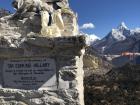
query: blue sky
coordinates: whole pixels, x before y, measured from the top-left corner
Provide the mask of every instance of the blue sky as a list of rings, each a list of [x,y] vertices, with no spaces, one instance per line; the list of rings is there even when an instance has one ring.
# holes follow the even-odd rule
[[[82,26],[83,24],[90,23],[94,24],[95,28],[82,29],[82,31],[87,33],[90,34],[95,34],[100,37],[102,37],[106,35],[112,28],[116,28],[123,20],[129,28],[131,28],[140,27],[140,0],[69,0],[71,8],[76,12],[78,13],[78,20],[79,26]],[[9,9],[7,10],[12,10],[11,3],[12,0],[0,0],[2,1],[0,5],[0,7],[5,8]]]
[[[79,25],[85,24],[86,23],[90,23],[90,22],[94,24],[95,26],[95,28],[93,29],[83,30],[86,32],[90,34],[94,34],[93,33],[101,37],[105,36],[112,28],[116,28],[123,20],[129,28],[131,28],[140,27],[140,0],[70,0],[71,7],[72,7],[74,11],[76,11],[79,15]]]

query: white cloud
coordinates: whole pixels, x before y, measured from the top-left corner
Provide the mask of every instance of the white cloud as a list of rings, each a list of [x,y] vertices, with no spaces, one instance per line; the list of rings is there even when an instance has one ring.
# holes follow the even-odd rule
[[[81,27],[80,25],[80,29],[91,29],[95,28],[95,25],[92,23],[87,23],[83,24]]]

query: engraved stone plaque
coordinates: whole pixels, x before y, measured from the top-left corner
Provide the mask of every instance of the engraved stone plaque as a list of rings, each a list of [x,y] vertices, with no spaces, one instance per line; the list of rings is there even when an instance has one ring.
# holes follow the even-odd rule
[[[9,88],[26,89],[42,89],[40,88],[47,89],[52,89],[56,87],[56,66],[55,61],[54,59],[46,58],[22,58],[18,59],[12,59],[6,60],[4,61],[3,72],[3,78],[4,84],[3,84],[5,88]]]

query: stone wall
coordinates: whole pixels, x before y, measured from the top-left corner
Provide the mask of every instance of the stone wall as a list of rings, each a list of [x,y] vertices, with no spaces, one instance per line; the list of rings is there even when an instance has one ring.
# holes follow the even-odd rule
[[[3,105],[84,105],[83,92],[83,55],[82,50],[84,50],[85,42],[85,38],[82,36],[72,37],[60,37],[56,38],[36,37],[28,37],[23,40],[18,40],[18,47],[14,47],[6,46],[7,43],[1,45],[0,50],[0,81],[1,85],[0,94],[0,104]],[[33,82],[35,84],[32,84],[32,80]]]

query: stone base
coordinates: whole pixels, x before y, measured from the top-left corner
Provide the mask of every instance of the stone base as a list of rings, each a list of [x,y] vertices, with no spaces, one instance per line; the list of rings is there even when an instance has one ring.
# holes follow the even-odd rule
[[[13,47],[1,45],[0,50],[0,82],[1,86],[0,93],[1,98],[0,99],[0,105],[12,105],[10,104],[18,105],[84,105],[83,92],[83,55],[82,51],[85,45],[85,38],[82,36],[78,36],[76,37],[60,37],[56,38],[36,37],[29,37],[23,40],[20,40],[18,47]]]
[[[50,91],[46,91],[30,90],[25,90],[9,89],[0,89],[0,105],[83,105],[81,104],[80,104],[78,100],[74,100],[78,97],[78,93],[76,93],[76,90],[64,90]]]

